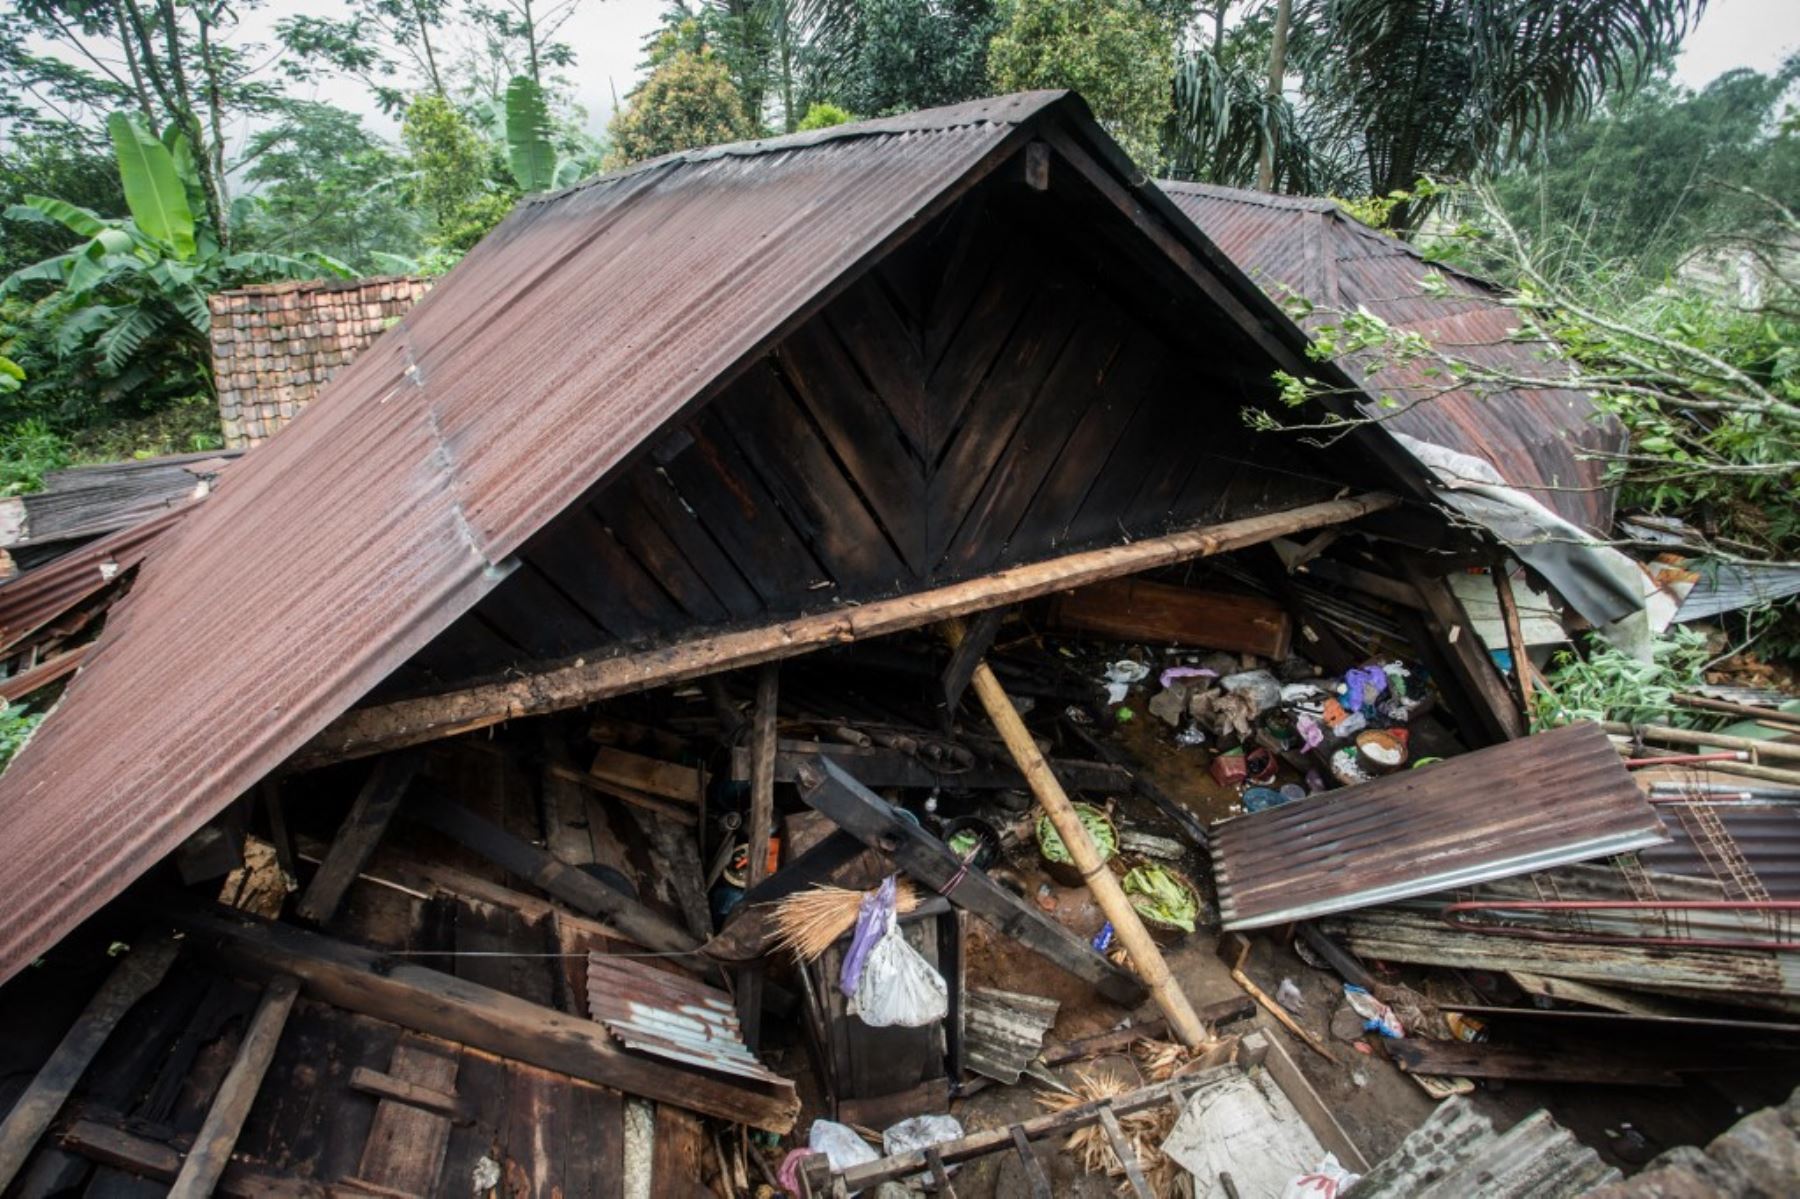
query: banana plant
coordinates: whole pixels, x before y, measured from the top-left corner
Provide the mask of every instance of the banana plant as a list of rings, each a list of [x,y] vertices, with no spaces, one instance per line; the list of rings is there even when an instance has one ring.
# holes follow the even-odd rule
[[[516,76],[508,84],[504,109],[504,134],[507,147],[509,169],[521,191],[527,194],[571,186],[596,167],[592,156],[560,154],[555,143],[553,126],[545,94],[540,84],[528,76]]]
[[[186,136],[173,128],[159,140],[137,113],[115,112],[107,123],[130,217],[110,218],[55,198],[31,195],[4,211],[7,219],[58,226],[84,240],[69,250],[16,271],[0,283],[0,299],[50,286],[38,303],[41,311],[55,318],[57,351],[62,358],[86,358],[103,378],[116,379],[147,375],[157,352],[169,352],[204,365],[209,359],[209,294],[227,287],[270,280],[352,276],[348,267],[326,256],[223,251],[199,201],[201,184]]]

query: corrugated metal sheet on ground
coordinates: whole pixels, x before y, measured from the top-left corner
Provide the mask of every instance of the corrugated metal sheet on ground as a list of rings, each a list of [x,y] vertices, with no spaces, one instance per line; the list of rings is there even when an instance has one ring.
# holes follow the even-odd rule
[[[1016,1083],[1027,1065],[1041,1052],[1044,1039],[1055,1022],[1061,1004],[1054,999],[990,988],[971,987],[967,990],[963,1009],[965,1062],[970,1070],[1006,1084]]]
[[[1671,838],[1668,843],[1639,850],[1638,857],[1646,868],[1669,873],[1718,880],[1725,884],[1728,898],[1757,898],[1800,901],[1800,807],[1772,804],[1729,808],[1702,804],[1657,804]],[[1733,868],[1734,860],[1740,869],[1748,869],[1752,886],[1744,887]],[[1743,780],[1746,786],[1755,785],[1755,780]]]
[[[1253,928],[1368,906],[1642,848],[1665,840],[1662,824],[1599,727],[1585,722],[1492,747],[1418,770],[1412,770],[1224,822],[1213,829],[1211,850],[1224,928]]]
[[[768,1070],[743,1043],[736,1010],[727,996],[693,980],[649,966],[595,953],[590,954],[587,984],[590,1017],[606,1026],[619,1041],[629,1048],[677,1062],[791,1088],[792,1082]]]
[[[1356,1199],[1574,1199],[1593,1188],[1619,1179],[1622,1175],[1540,1109],[1532,1113],[1504,1133],[1497,1133],[1488,1117],[1478,1114],[1466,1098],[1454,1097],[1444,1102],[1353,1188]]]
[[[1624,448],[1624,431],[1615,419],[1598,414],[1587,394],[1560,386],[1561,370],[1543,357],[1543,347],[1511,336],[1520,322],[1497,288],[1454,269],[1426,262],[1411,246],[1363,226],[1330,201],[1280,196],[1191,183],[1165,182],[1162,189],[1220,248],[1276,298],[1298,293],[1322,308],[1353,311],[1362,306],[1397,327],[1424,335],[1458,357],[1545,383],[1545,387],[1441,394],[1444,381],[1396,366],[1369,378],[1354,359],[1342,363],[1374,391],[1391,394],[1407,406],[1395,414],[1364,404],[1368,415],[1381,415],[1397,432],[1486,459],[1512,484],[1576,524],[1604,535],[1612,518],[1613,492],[1604,479],[1606,464],[1582,454]],[[1422,280],[1430,272],[1443,278],[1442,294],[1428,292]]]
[[[339,374],[287,430],[232,467],[224,485],[159,541],[132,594],[114,609],[100,643],[0,785],[0,981],[12,975],[276,766],[496,586],[522,544],[697,401],[721,375],[763,350],[842,281],[931,214],[1051,113],[1100,138],[1080,101],[1063,93],[1030,93],[785,138],[668,157],[523,203],[395,326]]]
[[[239,456],[239,451],[212,451],[71,468],[47,474],[43,491],[3,501],[20,506],[25,514],[14,538],[0,543],[22,547],[38,547],[93,537],[137,524],[204,494],[210,481]]]

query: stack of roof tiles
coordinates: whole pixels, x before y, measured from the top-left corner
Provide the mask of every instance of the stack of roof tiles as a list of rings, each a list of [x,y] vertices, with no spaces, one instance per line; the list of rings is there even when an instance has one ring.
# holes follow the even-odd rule
[[[306,281],[257,286],[219,293],[211,298],[211,338],[225,447],[248,448],[267,438],[298,414],[332,376],[399,319],[430,287],[429,279],[395,275],[347,281]]]

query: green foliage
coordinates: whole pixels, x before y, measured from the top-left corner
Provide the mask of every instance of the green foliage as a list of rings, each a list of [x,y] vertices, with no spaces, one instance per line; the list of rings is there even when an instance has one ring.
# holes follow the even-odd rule
[[[412,158],[414,198],[432,215],[435,229],[432,240],[435,245],[450,252],[467,251],[510,211],[515,196],[495,182],[495,155],[460,111],[442,96],[427,94],[415,98],[406,115],[401,134]]]
[[[544,192],[556,184],[557,162],[549,113],[543,89],[534,79],[518,75],[509,83],[505,100],[505,128],[509,166],[514,180],[523,193]]]
[[[1540,692],[1536,697],[1535,722],[1543,728],[1586,720],[1673,724],[1691,727],[1698,722],[1694,711],[1675,707],[1672,696],[1691,690],[1704,682],[1702,671],[1710,659],[1705,635],[1685,625],[1673,625],[1652,644],[1652,662],[1642,662],[1628,652],[1595,638],[1589,641],[1584,655],[1562,650],[1553,659],[1547,676],[1556,697]]]
[[[1087,832],[1102,861],[1108,860],[1117,853],[1117,832],[1105,811],[1093,805],[1077,802],[1072,805],[1082,826]],[[1039,817],[1036,829],[1036,839],[1040,853],[1047,861],[1064,864],[1073,862],[1068,849],[1047,813]]]
[[[1072,88],[1083,94],[1096,116],[1144,170],[1153,174],[1161,168],[1160,135],[1171,110],[1170,87],[1174,69],[1174,32],[1167,17],[1143,0],[1015,0],[1007,25],[995,35],[989,47],[988,66],[992,86],[999,92],[1046,88]]]
[[[210,364],[208,295],[224,287],[275,278],[308,278],[343,273],[343,268],[320,257],[227,251],[205,215],[197,215],[188,198],[202,187],[183,133],[154,138],[138,114],[116,113],[108,121],[130,219],[108,218],[60,199],[31,195],[5,211],[8,221],[61,228],[83,241],[70,249],[13,272],[0,283],[0,302],[6,302],[0,344],[26,370],[25,395],[40,400],[72,388],[94,409],[117,416],[122,404],[142,410],[207,384]]]
[[[1157,864],[1147,863],[1129,870],[1121,881],[1121,887],[1140,916],[1154,924],[1190,933],[1194,931],[1199,914],[1199,904],[1193,890],[1174,872]]]
[[[0,430],[0,495],[12,496],[42,490],[44,474],[67,467],[71,460],[70,445],[40,418],[32,418]]]
[[[988,43],[1003,21],[994,0],[848,0],[821,12],[821,21],[808,47],[811,91],[853,112],[880,115],[954,103],[981,95],[986,91]]]
[[[84,141],[61,136],[18,133],[0,144],[0,209],[23,203],[26,194],[51,196],[109,217],[125,216],[126,210],[115,160],[109,151],[90,149]],[[66,248],[68,230],[58,223],[13,224],[0,239],[0,278]]]
[[[1776,72],[1765,76],[1749,70],[1728,71],[1697,94],[1673,85],[1665,75],[1613,101],[1594,119],[1543,143],[1519,166],[1496,179],[1496,193],[1511,220],[1540,244],[1567,238],[1585,259],[1631,272],[1648,287],[1658,286],[1686,255],[1736,234],[1757,232],[1767,214],[1736,188],[1744,187],[1792,202],[1800,197],[1800,132],[1780,119],[1800,83],[1800,55],[1794,55]]]
[[[854,118],[851,113],[833,103],[815,102],[808,109],[796,127],[796,131],[809,131],[827,128],[851,122]]]
[[[43,719],[45,713],[31,711],[22,703],[5,703],[0,709],[0,771],[4,770],[19,750],[24,746]]]
[[[628,104],[615,115],[609,129],[612,144],[606,161],[609,170],[686,149],[739,140],[750,135],[753,129],[741,98],[724,65],[708,48],[697,52],[682,47],[669,53],[630,96]]]

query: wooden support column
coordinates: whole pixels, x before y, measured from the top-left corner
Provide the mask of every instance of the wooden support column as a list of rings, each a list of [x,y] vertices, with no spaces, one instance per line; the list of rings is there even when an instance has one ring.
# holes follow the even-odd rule
[[[138,1002],[163,981],[179,949],[179,941],[165,935],[132,949],[115,967],[0,1125],[0,1193],[5,1191],[121,1019]]]
[[[1505,558],[1496,557],[1491,572],[1507,637],[1522,709],[1528,717],[1534,706],[1533,667],[1524,638],[1518,609]]]
[[[293,977],[276,977],[269,983],[239,1047],[237,1057],[224,1080],[169,1193],[171,1199],[206,1199],[213,1194],[231,1158],[232,1152],[274,1053],[301,986]]]
[[[746,892],[755,888],[768,877],[768,852],[774,824],[774,799],[779,683],[779,663],[767,662],[759,669],[751,738],[750,807]],[[759,1047],[763,996],[763,972],[760,964],[751,963],[738,972],[737,1003],[740,1025],[745,1042],[754,1051]]]
[[[323,861],[295,910],[298,916],[305,921],[323,926],[332,919],[345,893],[372,856],[421,764],[418,753],[393,754],[379,760],[358,794]]]
[[[985,660],[975,667],[970,683],[1041,805],[1045,809],[1096,901],[1111,922],[1132,963],[1168,1021],[1171,1032],[1188,1048],[1206,1043],[1210,1034],[1187,1000],[1119,882],[1102,859],[1069,800],[1013,704]],[[945,635],[953,647],[960,643],[965,632],[957,621],[944,625]]]
[[[1424,630],[1430,641],[1423,647],[1434,651],[1442,658],[1451,677],[1445,682],[1457,688],[1464,703],[1452,702],[1452,708],[1473,721],[1476,727],[1464,731],[1465,739],[1494,744],[1526,735],[1527,729],[1523,716],[1506,684],[1482,644],[1459,600],[1442,578],[1430,577],[1410,563],[1406,573],[1424,605]]]

